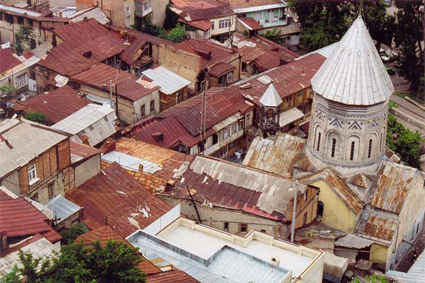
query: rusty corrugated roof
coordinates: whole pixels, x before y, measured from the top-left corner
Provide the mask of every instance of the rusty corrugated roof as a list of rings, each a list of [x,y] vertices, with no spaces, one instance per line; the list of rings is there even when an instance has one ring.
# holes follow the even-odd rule
[[[199,281],[180,270],[176,269],[171,271],[163,272],[151,275],[148,275],[147,279],[147,283],[195,283],[199,282]]]
[[[189,19],[193,21],[198,20],[221,18],[227,16],[234,15],[234,12],[230,5],[214,0],[171,0],[172,9],[182,18]]]
[[[15,53],[13,49],[11,48],[6,48],[4,49],[0,49],[0,63],[1,61],[0,68],[0,73],[2,73],[22,63],[22,62],[15,57]]]
[[[236,67],[230,64],[222,62],[219,62],[213,66],[209,72],[210,75],[217,77],[223,76],[224,75],[235,69],[236,69]]]
[[[171,209],[169,205],[152,195],[130,175],[116,163],[112,163],[111,165],[76,189],[67,193],[66,197],[77,205],[84,207],[83,212],[83,220],[91,230],[104,226],[106,219],[109,225],[119,234],[124,238],[139,229],[144,229]]]
[[[112,79],[113,84],[117,84],[117,88],[118,94],[122,97],[132,101],[135,101],[148,94],[160,88],[158,87],[146,88],[137,82],[138,77],[121,70],[114,68],[102,63],[100,63],[93,66],[89,69],[71,77],[69,80],[96,88],[102,91],[109,92],[109,87],[105,89],[104,85],[110,86],[108,85]]]
[[[258,30],[262,29],[262,27],[254,18],[250,17],[239,17],[238,20],[242,22],[248,29],[253,30]]]
[[[397,221],[394,217],[394,215],[390,215],[385,213],[379,212],[369,211],[365,211],[361,218],[357,228],[356,234],[367,239],[373,240],[385,245],[389,246],[391,243],[395,234],[398,229],[398,225]]]
[[[286,134],[278,133],[274,139],[264,139],[260,137],[256,137],[252,142],[247,152],[242,164],[270,172],[287,177],[292,177],[292,165],[298,158],[305,148],[306,140],[304,139]]]
[[[129,65],[132,66],[136,63],[141,56],[142,54],[142,47],[147,43],[146,39],[141,38],[137,38],[120,54],[119,58]]]

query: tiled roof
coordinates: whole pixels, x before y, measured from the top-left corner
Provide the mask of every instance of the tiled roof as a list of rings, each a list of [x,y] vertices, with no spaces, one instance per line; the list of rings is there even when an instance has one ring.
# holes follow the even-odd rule
[[[135,64],[142,54],[142,52],[140,52],[141,48],[147,43],[146,39],[141,38],[137,38],[120,54],[119,58],[129,65],[132,66]]]
[[[180,17],[185,19],[189,19],[193,21],[199,20],[212,19],[233,15],[234,13],[233,9],[228,4],[213,0],[171,0],[172,8]]]
[[[32,236],[38,233],[53,243],[59,241],[62,237],[51,227],[47,224],[48,220],[46,216],[23,198],[19,198],[15,199],[5,199],[0,201],[0,230],[2,234],[6,235],[10,238],[13,237]]]
[[[200,282],[184,272],[180,270],[175,269],[175,270],[154,274],[147,277],[147,283],[195,283]]]
[[[201,67],[204,68],[214,65],[217,62],[222,62],[234,55],[234,52],[230,49],[226,47],[216,44],[206,40],[201,40],[189,39],[182,42],[175,46],[177,48],[193,54],[201,56]]]
[[[119,70],[109,66],[102,63],[100,63],[93,66],[89,69],[78,74],[74,76],[72,76],[70,80],[78,83],[91,86],[100,90],[108,91],[109,88],[105,90],[104,85],[109,86],[110,80],[118,85],[117,89],[120,96],[129,99],[127,100],[135,101],[148,94],[160,88],[158,87],[154,87],[150,89],[143,86],[137,82],[138,77],[128,73],[124,71]]]
[[[0,68],[0,73],[2,73],[22,63],[18,58],[16,58],[14,54],[15,54],[14,50],[11,48],[8,48],[4,49],[0,49],[0,63],[1,61]]]
[[[254,18],[248,17],[240,17],[242,18],[238,18],[238,22],[239,20],[244,26],[250,30],[257,30],[262,29],[262,27]]]
[[[104,226],[106,218],[111,227],[124,238],[139,229],[144,229],[171,209],[170,206],[152,195],[130,175],[116,163],[113,163],[100,173],[86,182],[78,188],[67,193],[66,197],[76,204],[83,207],[83,221],[87,224],[89,228],[94,229]]]
[[[191,147],[200,141],[200,116],[202,97],[198,95],[174,106],[162,112],[156,116],[162,120],[136,130],[132,136],[136,139],[164,147],[169,148],[182,144]],[[207,105],[206,110],[207,120],[206,122],[207,136],[215,132],[212,127],[227,118],[239,112],[244,113],[253,107],[246,103],[245,99],[235,89],[219,88],[207,90],[206,95]],[[152,135],[156,133],[163,133],[163,141],[157,142]]]
[[[236,67],[230,64],[222,62],[219,62],[213,66],[209,72],[210,75],[217,77],[219,77],[223,75],[228,73],[233,70],[237,68]]]
[[[281,98],[283,98],[311,86],[311,79],[317,71],[326,58],[319,54],[313,54],[303,58],[265,72],[238,83],[233,87],[245,86],[251,86],[250,88],[244,87],[244,89],[240,89],[240,93],[245,96],[253,102],[259,105],[259,100],[266,89],[268,85],[261,82],[258,78],[266,76],[272,80],[275,87]]]
[[[181,180],[182,185],[187,186],[192,189],[192,194],[195,199],[201,202],[207,201],[224,206],[233,208],[274,220],[285,220],[286,209],[288,204],[293,198],[295,188],[302,194],[306,189],[306,185],[298,183],[274,174],[210,157],[197,156],[183,176]],[[183,197],[188,197],[187,189],[182,189],[174,194]]]
[[[312,79],[312,85],[315,92],[325,98],[339,103],[351,105],[371,105],[387,101],[394,92],[393,85],[364,22],[360,14],[328,58]]]
[[[37,95],[19,103],[14,105],[14,111],[37,112],[44,113],[48,122],[54,124],[74,113],[91,102],[85,98],[82,98],[72,87],[65,85],[63,87]]]
[[[148,34],[132,29],[128,27],[122,27],[111,25],[109,25],[106,27],[113,31],[120,34],[132,36],[146,41],[154,45],[159,45],[161,44],[173,46],[177,45],[177,43],[155,36]]]

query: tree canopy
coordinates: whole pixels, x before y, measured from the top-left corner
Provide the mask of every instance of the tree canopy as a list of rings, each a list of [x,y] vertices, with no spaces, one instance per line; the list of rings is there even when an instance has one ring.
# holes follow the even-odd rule
[[[146,282],[146,275],[137,267],[141,260],[136,250],[125,243],[121,243],[114,241],[108,241],[103,248],[98,241],[93,243],[88,249],[81,243],[73,243],[63,246],[60,252],[47,259],[34,258],[32,253],[19,251],[19,258],[22,265],[16,269],[6,278],[9,280],[1,283],[16,283],[20,282],[17,278],[21,276],[26,278],[26,282],[33,283],[50,283],[57,282],[70,283],[72,282],[79,283],[93,282],[106,283],[120,282],[125,283],[142,283]]]
[[[25,49],[30,47],[31,43],[31,40],[35,39],[34,38],[34,30],[32,26],[30,25],[20,25],[18,30],[15,35],[16,43],[15,48],[16,54],[21,55]]]
[[[47,119],[44,113],[38,112],[26,112],[24,118],[31,121],[42,124],[46,124],[47,123]]]

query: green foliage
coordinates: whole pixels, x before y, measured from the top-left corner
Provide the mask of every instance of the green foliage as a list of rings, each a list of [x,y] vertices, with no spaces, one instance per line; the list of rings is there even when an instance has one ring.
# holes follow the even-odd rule
[[[277,43],[279,43],[280,39],[281,31],[282,30],[274,28],[276,29],[266,31],[266,33],[262,34],[263,37],[269,40],[273,41]]]
[[[183,26],[185,25],[177,24],[175,28],[174,28],[168,33],[164,30],[162,29],[160,32],[159,37],[175,42],[181,42],[185,40],[186,36],[185,27]]]
[[[34,39],[34,30],[32,26],[30,25],[20,25],[19,28],[18,32],[15,34],[16,42],[15,50],[18,55],[21,55],[22,53],[25,49],[30,47],[31,40]]]
[[[60,234],[61,234],[63,238],[62,240],[62,244],[68,244],[71,242],[75,241],[75,240],[78,236],[83,234],[89,231],[89,230],[85,224],[83,223],[78,223],[78,224],[74,226],[69,229],[62,230]]]
[[[46,124],[47,122],[47,120],[45,114],[40,112],[27,112],[24,117],[28,120],[42,124]]]
[[[420,168],[420,160],[419,162],[420,155],[421,145],[424,141],[421,137],[420,133],[411,131],[398,122],[396,117],[390,113],[388,115],[388,127],[386,140],[387,146],[401,156],[401,160],[410,166],[417,168]]]
[[[69,283],[73,282],[78,283],[93,282],[107,283],[111,282],[142,283],[146,282],[146,275],[138,268],[141,258],[135,249],[124,243],[119,243],[115,241],[108,241],[103,248],[99,242],[94,242],[90,248],[85,248],[83,244],[79,243],[73,243],[63,246],[60,253],[55,253],[51,258],[43,259],[35,259],[30,252],[19,252],[19,258],[22,266],[5,277],[15,279],[19,276],[26,277],[26,282],[43,283],[51,283],[56,282]],[[1,281],[1,283],[14,283],[20,281]]]
[[[22,282],[19,280],[19,271],[17,266],[15,265],[10,273],[5,275],[0,279],[0,283],[18,283]]]
[[[425,77],[424,72],[424,51],[420,44],[423,39],[424,30],[423,29],[422,17],[419,11],[420,9],[421,2],[409,1],[396,1],[396,4],[399,9],[396,15],[397,23],[397,28],[395,34],[395,42],[399,49],[399,74],[410,81],[412,90],[419,93],[420,85],[420,78]]]
[[[385,276],[383,275],[379,275],[373,274],[365,277],[366,282],[371,283],[389,283]],[[355,277],[350,283],[359,283],[364,282],[359,279],[359,278]]]

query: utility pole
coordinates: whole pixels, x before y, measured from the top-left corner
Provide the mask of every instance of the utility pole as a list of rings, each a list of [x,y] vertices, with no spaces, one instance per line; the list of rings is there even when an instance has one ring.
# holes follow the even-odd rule
[[[291,241],[293,244],[294,240],[295,224],[296,219],[296,215],[297,199],[297,188],[294,188],[294,199],[293,212],[292,216],[291,233]]]

